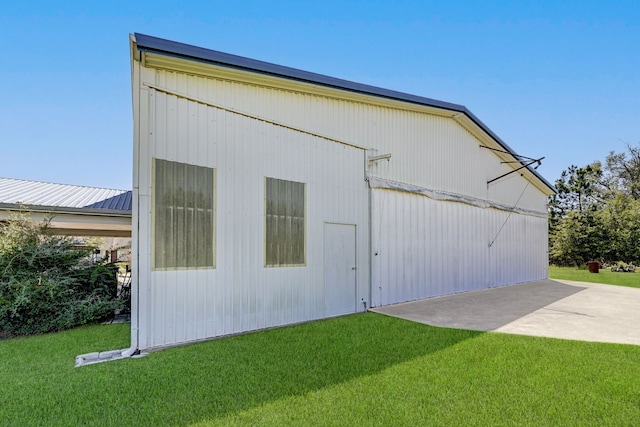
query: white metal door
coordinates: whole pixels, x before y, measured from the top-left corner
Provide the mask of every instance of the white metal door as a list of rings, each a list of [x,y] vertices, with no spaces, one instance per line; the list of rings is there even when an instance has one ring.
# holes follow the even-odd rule
[[[356,256],[356,226],[351,224],[345,224],[325,223],[324,231],[325,241],[325,316],[329,317],[356,312],[356,279],[357,275]]]

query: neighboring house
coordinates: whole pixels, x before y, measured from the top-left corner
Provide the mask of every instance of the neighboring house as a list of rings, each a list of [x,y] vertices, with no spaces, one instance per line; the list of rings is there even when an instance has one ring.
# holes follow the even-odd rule
[[[0,178],[0,221],[14,217],[22,212],[28,214],[30,219],[38,223],[49,217],[51,230],[57,234],[73,236],[95,236],[117,238],[126,238],[131,236],[131,221],[132,191],[118,190],[74,185],[60,184],[8,178]]]
[[[146,349],[362,311],[371,307],[547,278],[547,198],[555,190],[528,164],[465,107],[347,81],[135,33],[131,36],[134,143],[132,349]]]

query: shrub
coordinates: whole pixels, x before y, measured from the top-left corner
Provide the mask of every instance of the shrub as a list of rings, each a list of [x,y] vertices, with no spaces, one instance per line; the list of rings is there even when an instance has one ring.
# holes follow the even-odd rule
[[[0,224],[0,335],[5,336],[27,335],[64,330],[83,324],[102,321],[112,317],[116,308],[120,308],[121,304],[116,297],[117,289],[116,267],[103,262],[84,267],[83,262],[91,252],[91,248],[77,247],[71,238],[51,234],[47,222],[35,225],[31,223],[23,216]]]

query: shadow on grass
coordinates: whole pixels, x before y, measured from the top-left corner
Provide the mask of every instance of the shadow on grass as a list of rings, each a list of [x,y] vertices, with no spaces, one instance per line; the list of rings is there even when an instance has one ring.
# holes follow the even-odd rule
[[[118,423],[124,425],[182,425],[206,419],[218,418],[290,396],[297,396],[360,377],[377,373],[396,364],[444,349],[481,334],[471,331],[439,329],[372,313],[365,313],[243,335],[153,353],[146,358],[80,368],[84,378],[103,376],[110,379],[102,401],[91,409],[94,415],[108,419],[118,412]]]

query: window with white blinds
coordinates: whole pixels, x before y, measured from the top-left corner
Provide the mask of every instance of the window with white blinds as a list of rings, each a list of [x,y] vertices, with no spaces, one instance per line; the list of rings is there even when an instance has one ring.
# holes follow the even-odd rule
[[[305,228],[305,184],[267,177],[265,182],[265,265],[269,267],[298,266],[305,265],[306,261]]]
[[[215,181],[216,177],[215,169],[160,159],[154,159],[154,223],[153,227],[154,269],[182,269],[215,268]]]

